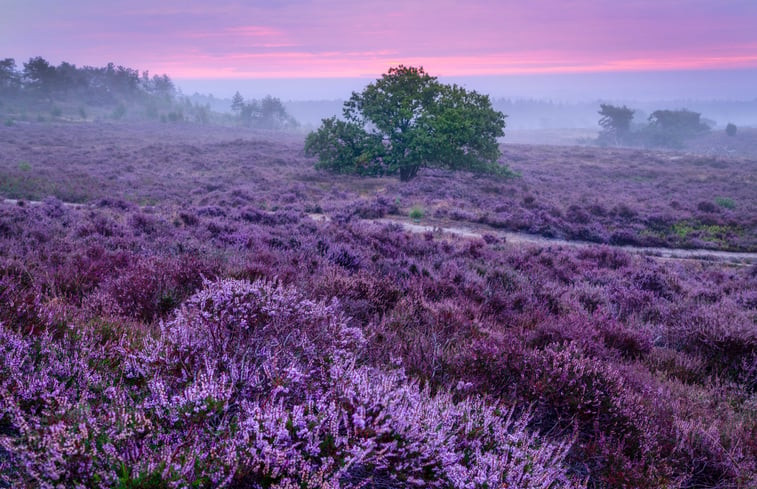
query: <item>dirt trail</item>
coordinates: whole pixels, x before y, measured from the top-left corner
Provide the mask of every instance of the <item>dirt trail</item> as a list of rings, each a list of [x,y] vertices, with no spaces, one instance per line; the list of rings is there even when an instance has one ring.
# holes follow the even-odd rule
[[[363,222],[371,222],[379,224],[395,224],[412,233],[426,233],[445,234],[468,238],[481,238],[485,235],[491,235],[504,240],[508,243],[514,245],[526,245],[544,247],[554,246],[559,247],[585,248],[592,246],[605,246],[631,253],[672,260],[690,260],[720,262],[736,265],[750,265],[757,262],[757,253],[751,252],[736,252],[701,249],[688,249],[607,245],[603,245],[596,243],[549,238],[531,234],[505,231],[488,228],[455,226],[448,223],[422,224],[398,218],[383,218],[379,219],[364,219]],[[6,199],[0,198],[0,202],[9,205],[17,205],[22,204],[33,206],[42,204],[41,201]],[[323,214],[306,214],[309,218],[321,222],[330,222],[330,217]],[[87,207],[88,204],[72,203],[63,203],[67,206],[77,208]]]
[[[36,206],[44,203],[45,202],[33,200],[15,199],[9,199],[0,197],[0,203],[8,205],[23,205]],[[82,208],[88,206],[88,204],[67,202],[63,202],[63,205],[74,208]]]
[[[665,259],[725,262],[737,265],[749,265],[757,262],[757,253],[747,252],[736,252],[701,249],[685,249],[654,247],[603,245],[596,243],[548,238],[542,236],[523,233],[511,232],[486,228],[473,228],[458,226],[422,224],[399,219],[383,218],[369,221],[381,224],[394,224],[402,226],[405,230],[415,233],[424,233],[429,232],[455,235],[466,238],[480,238],[488,234],[504,240],[508,243],[515,245],[528,245],[544,247],[561,247],[584,248],[594,246],[606,246],[627,252]]]

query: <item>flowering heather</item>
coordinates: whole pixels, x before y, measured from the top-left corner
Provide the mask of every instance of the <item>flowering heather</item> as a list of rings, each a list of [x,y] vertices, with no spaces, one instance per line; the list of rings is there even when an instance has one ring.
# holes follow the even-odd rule
[[[752,488],[757,479],[757,268],[691,260],[668,260],[632,255],[607,245],[579,248],[520,246],[490,235],[480,240],[429,233],[414,236],[397,225],[370,221],[421,204],[429,216],[449,206],[446,219],[480,221],[480,214],[499,215],[512,197],[474,188],[489,184],[463,175],[455,181],[440,173],[423,173],[408,187],[382,180],[337,180],[312,172],[291,141],[278,142],[269,134],[225,136],[211,128],[203,140],[170,127],[163,133],[128,125],[37,128],[10,128],[2,134],[16,151],[41,151],[23,139],[39,132],[43,146],[58,142],[71,159],[36,154],[50,164],[33,178],[55,180],[59,162],[93,170],[92,205],[73,207],[51,197],[38,204],[0,206],[0,487],[431,487]],[[490,183],[512,189],[522,211],[541,213],[539,199],[573,197],[534,192],[524,167],[522,180]],[[635,223],[657,204],[640,200],[621,212]],[[618,151],[552,149],[586,161]],[[131,186],[117,175],[132,161],[142,183]],[[63,148],[66,131],[92,143]],[[733,209],[736,223],[751,219],[747,205]],[[323,212],[332,220],[316,221],[306,214]],[[585,225],[620,222],[610,215]],[[111,170],[122,187],[100,177]],[[200,166],[225,164],[215,173]]]
[[[141,486],[160,482],[168,487],[361,487],[367,484],[465,488],[509,486],[541,488],[581,486],[569,480],[562,463],[569,445],[547,443],[528,430],[528,417],[515,418],[509,409],[471,397],[456,401],[447,393],[431,394],[399,371],[384,371],[357,364],[363,341],[360,329],[349,327],[337,306],[306,300],[293,289],[267,283],[227,280],[207,284],[157,333],[136,340],[125,335],[103,342],[91,328],[70,325],[34,336],[21,334],[3,325],[0,331],[1,416],[10,431],[0,439],[0,445],[7,452],[3,481],[16,487],[95,486]]]
[[[743,156],[719,156],[634,149],[503,145],[504,162],[521,176],[514,179],[494,180],[463,172],[452,173],[439,170],[423,170],[409,185],[390,179],[368,179],[333,175],[313,170],[315,160],[303,156],[304,137],[200,125],[123,124],[31,125],[0,128],[0,196],[42,201],[49,194],[69,203],[119,199],[143,205],[172,203],[184,207],[191,205],[221,209],[251,207],[251,219],[261,219],[252,209],[326,212],[335,217],[377,218],[396,211],[406,216],[416,205],[424,208],[427,219],[532,233],[552,237],[609,244],[757,251],[757,160],[754,151]],[[743,137],[754,142],[754,133]]]

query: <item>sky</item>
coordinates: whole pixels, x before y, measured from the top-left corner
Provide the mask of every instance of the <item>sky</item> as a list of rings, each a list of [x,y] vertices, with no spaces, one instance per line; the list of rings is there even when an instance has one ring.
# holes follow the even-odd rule
[[[612,85],[618,74],[664,76],[673,94],[679,82],[703,93],[724,88],[713,85],[713,78],[733,81],[738,95],[748,97],[757,77],[757,0],[534,0],[468,1],[360,0],[203,1],[193,0],[0,0],[0,57],[13,57],[20,61],[39,55],[55,63],[67,61],[80,65],[102,65],[111,62],[156,73],[166,73],[190,90],[227,92],[231,86],[268,87],[292,93],[309,89],[321,99],[376,77],[397,64],[423,66],[430,74],[480,85],[499,86],[496,80],[520,82],[519,88],[558,87],[565,83],[583,83],[588,90],[594,83]]]

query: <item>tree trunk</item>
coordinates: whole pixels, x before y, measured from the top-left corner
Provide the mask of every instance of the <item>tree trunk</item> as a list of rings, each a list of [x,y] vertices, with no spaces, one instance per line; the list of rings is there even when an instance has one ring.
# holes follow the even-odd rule
[[[414,165],[410,166],[404,166],[400,167],[400,180],[404,182],[409,181],[416,176],[420,166]]]

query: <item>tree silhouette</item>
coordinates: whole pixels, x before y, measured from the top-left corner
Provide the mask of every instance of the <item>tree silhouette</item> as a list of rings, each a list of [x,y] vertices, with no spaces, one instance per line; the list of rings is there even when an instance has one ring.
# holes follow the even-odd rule
[[[609,104],[600,104],[600,116],[599,125],[603,128],[600,138],[608,141],[612,141],[615,145],[628,142],[631,132],[631,124],[633,117],[635,111],[625,106],[620,107]]]
[[[16,64],[14,58],[8,58],[0,60],[0,90],[7,91],[15,90],[19,86],[20,82],[19,75],[16,70]]]
[[[244,99],[241,94],[237,90],[232,99],[231,107],[232,111],[237,112],[241,112],[244,106]]]
[[[36,89],[46,93],[50,91],[55,81],[56,75],[56,71],[54,66],[50,65],[48,61],[41,57],[34,57],[24,64],[23,75],[28,87]]]

